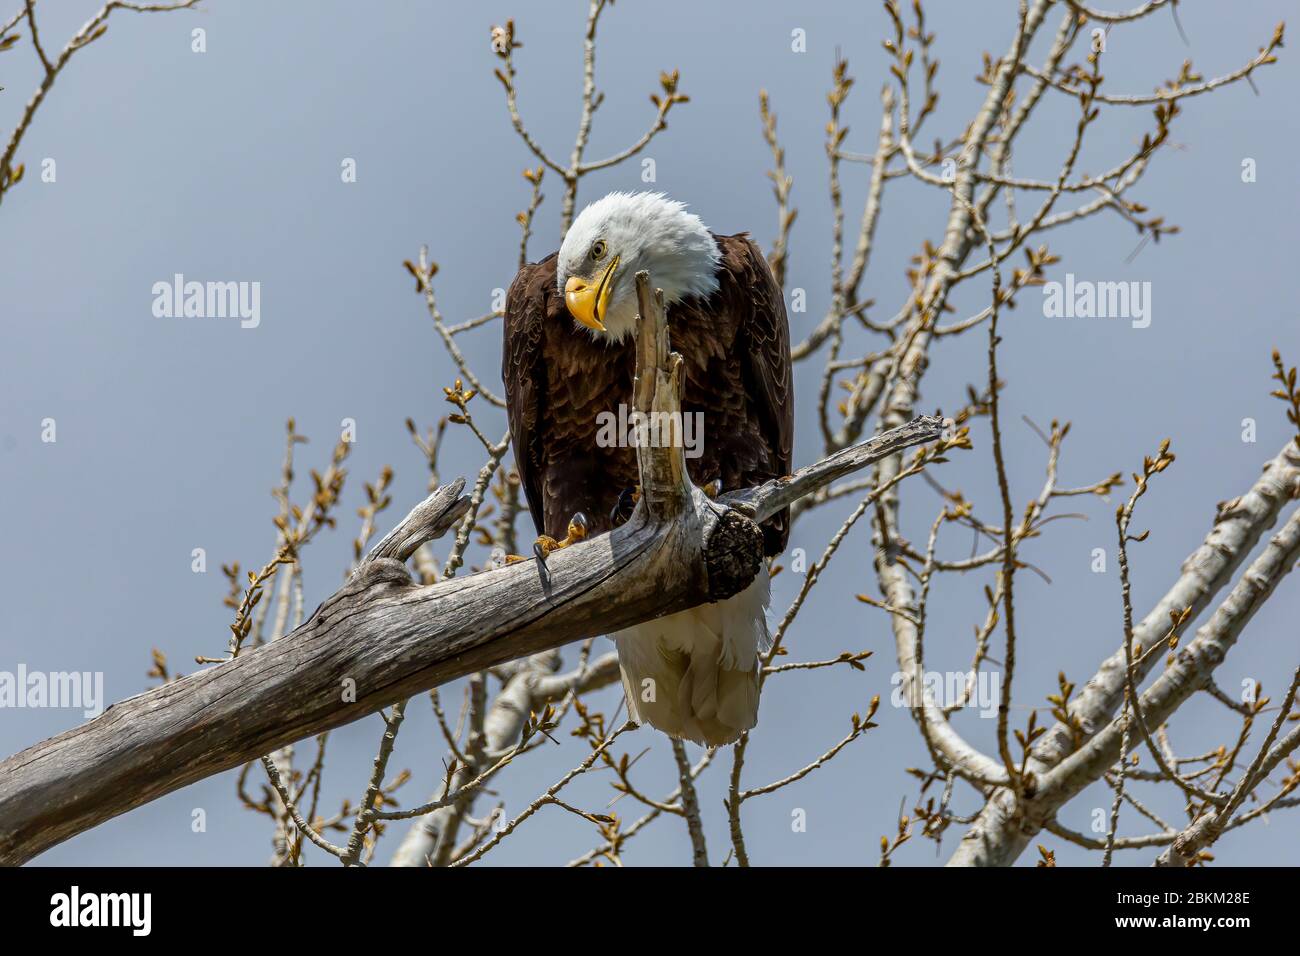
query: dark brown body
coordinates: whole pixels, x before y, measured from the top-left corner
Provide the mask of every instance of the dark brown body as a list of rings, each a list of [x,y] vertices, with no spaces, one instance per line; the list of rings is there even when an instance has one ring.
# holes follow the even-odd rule
[[[591,534],[609,530],[609,516],[622,492],[639,481],[634,447],[601,447],[597,440],[602,411],[618,415],[620,404],[631,405],[635,345],[630,337],[619,344],[600,342],[573,321],[556,286],[556,255],[521,269],[509,290],[506,306],[503,375],[518,472],[538,531],[562,539],[569,519],[579,510],[587,516]],[[668,307],[670,345],[684,360],[683,412],[703,412],[702,455],[687,460],[689,474],[697,486],[719,480],[723,491],[749,486],[791,472],[793,404],[788,324],[782,295],[758,247],[743,234],[715,237],[722,252],[718,290],[706,300],[690,299]],[[765,550],[770,556],[784,549],[788,532],[788,512],[780,512],[764,525]]]

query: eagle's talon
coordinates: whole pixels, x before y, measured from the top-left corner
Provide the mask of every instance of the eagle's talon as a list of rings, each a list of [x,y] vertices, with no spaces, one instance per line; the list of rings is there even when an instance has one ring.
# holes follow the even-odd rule
[[[545,564],[549,555],[555,552],[585,539],[588,533],[589,524],[585,514],[577,511],[568,523],[566,537],[559,541],[548,535],[542,535],[537,538],[533,546],[533,553],[541,563]]]
[[[547,535],[542,535],[537,538],[533,546],[532,550],[538,561],[545,564],[548,555],[560,547],[559,542]]]

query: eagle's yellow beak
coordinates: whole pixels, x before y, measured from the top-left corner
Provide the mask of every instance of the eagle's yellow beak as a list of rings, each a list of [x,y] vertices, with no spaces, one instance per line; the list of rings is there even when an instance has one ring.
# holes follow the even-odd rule
[[[582,325],[598,331],[606,330],[603,322],[613,290],[615,274],[620,260],[620,256],[615,256],[600,275],[589,280],[572,275],[567,281],[565,287],[565,300],[569,313]]]

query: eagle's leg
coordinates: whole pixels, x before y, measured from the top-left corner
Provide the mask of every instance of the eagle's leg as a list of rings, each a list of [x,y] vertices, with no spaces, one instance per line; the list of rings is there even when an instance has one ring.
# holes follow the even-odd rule
[[[629,485],[622,490],[610,514],[610,521],[611,525],[621,524],[630,518],[641,495],[641,489],[639,485]]]
[[[588,522],[586,516],[581,512],[577,512],[569,521],[565,538],[558,541],[549,535],[542,535],[537,538],[533,546],[533,554],[541,563],[545,564],[547,557],[555,551],[562,549],[586,538],[588,531]],[[518,555],[507,555],[506,564],[516,563],[528,559]]]

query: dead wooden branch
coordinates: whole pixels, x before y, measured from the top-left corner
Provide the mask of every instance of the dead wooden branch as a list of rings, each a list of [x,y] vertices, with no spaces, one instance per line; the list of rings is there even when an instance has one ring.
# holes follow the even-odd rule
[[[787,478],[715,502],[689,483],[681,443],[637,448],[644,497],[629,521],[613,531],[551,554],[544,575],[533,560],[417,587],[403,562],[420,544],[444,533],[465,510],[461,481],[437,489],[375,547],[350,580],[286,637],[111,706],[100,717],[0,762],[0,864],[20,864],[63,840],[185,785],[253,760],[296,741],[365,717],[401,699],[489,667],[737,593],[749,583],[762,561],[760,533],[754,521],[837,477],[944,433],[943,419],[921,418]],[[645,319],[639,323],[635,404],[641,412],[680,413],[680,358],[670,351],[661,295],[651,295],[647,275],[640,274],[637,285]]]

